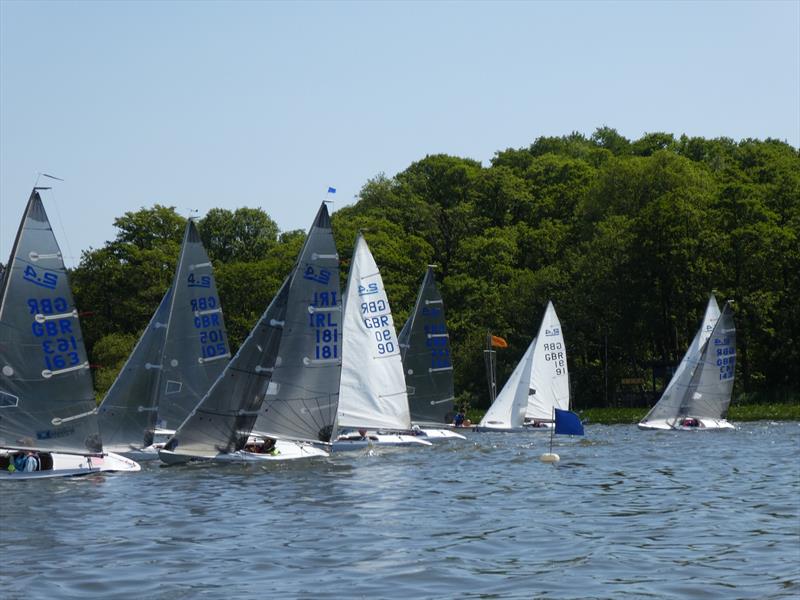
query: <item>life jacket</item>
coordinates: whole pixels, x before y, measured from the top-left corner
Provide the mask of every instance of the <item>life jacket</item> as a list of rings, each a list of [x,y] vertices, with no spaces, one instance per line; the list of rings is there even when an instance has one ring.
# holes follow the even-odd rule
[[[23,472],[31,472],[40,470],[40,461],[38,457],[34,455],[20,455],[15,457],[13,463],[16,471]]]

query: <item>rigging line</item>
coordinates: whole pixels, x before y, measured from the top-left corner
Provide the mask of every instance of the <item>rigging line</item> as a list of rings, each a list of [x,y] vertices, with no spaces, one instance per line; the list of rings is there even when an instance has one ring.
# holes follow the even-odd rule
[[[53,188],[51,192],[53,202],[51,203],[55,206],[56,212],[62,232],[63,238],[67,247],[68,256],[74,263],[75,257],[72,252],[71,247],[63,221],[60,213],[58,200],[57,200],[55,191]],[[53,177],[46,174],[40,174],[43,176],[50,177],[56,179],[58,179]],[[65,262],[65,269],[67,267]],[[73,267],[75,266],[73,263]]]

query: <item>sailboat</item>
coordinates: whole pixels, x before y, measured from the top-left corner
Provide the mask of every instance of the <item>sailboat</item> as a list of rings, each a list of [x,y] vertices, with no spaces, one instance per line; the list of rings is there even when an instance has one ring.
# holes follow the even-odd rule
[[[713,294],[709,300],[702,323],[687,351],[660,399],[637,426],[642,429],[671,430],[691,430],[734,429],[733,425],[725,419],[730,402],[734,384],[736,335],[732,307],[727,301],[721,314]]]
[[[248,337],[203,398],[159,452],[159,457],[168,464],[186,463],[191,461],[250,462],[280,461],[326,456],[328,452],[314,443],[329,444],[335,420],[339,381],[340,347],[339,319],[340,315],[338,261],[327,208],[323,203],[315,219],[295,266]]]
[[[444,304],[436,284],[433,265],[428,265],[413,311],[398,335],[398,339],[405,376],[412,428],[417,434],[429,439],[465,439],[465,437],[443,426],[453,422],[454,396],[453,373],[449,340],[444,313]]]
[[[552,428],[554,409],[565,411],[569,410],[570,399],[569,380],[566,352],[566,347],[560,322],[551,301],[549,301],[537,335],[534,350],[527,409],[524,422],[533,429],[547,429]]]
[[[338,428],[358,431],[340,435],[333,444],[333,451],[361,448],[372,444],[405,445],[416,444],[431,445],[420,436],[405,434],[412,428],[402,361],[389,303],[379,270],[363,236],[358,232],[344,297],[341,377],[337,421]]]
[[[193,220],[189,219],[186,225],[180,255],[171,287],[165,294],[128,360],[107,393],[99,408],[100,428],[103,439],[114,451],[137,460],[156,460],[158,448],[174,433],[174,429],[184,420],[222,371],[230,354],[221,306],[217,292],[211,264]]]
[[[524,427],[524,420],[528,405],[535,347],[538,339],[534,338],[528,347],[507,381],[474,431],[514,432],[523,431],[529,429]],[[489,347],[487,358],[487,364],[493,365],[493,357],[491,347],[492,336],[488,335],[486,340]],[[494,381],[493,376],[490,372],[490,394],[493,389]]]
[[[2,281],[0,309],[0,479],[25,479],[83,475],[105,471],[139,471],[140,465],[124,457],[104,451],[98,427],[91,375],[78,317],[61,253],[42,203],[38,186],[31,193]],[[30,471],[15,471],[15,464],[28,459]]]

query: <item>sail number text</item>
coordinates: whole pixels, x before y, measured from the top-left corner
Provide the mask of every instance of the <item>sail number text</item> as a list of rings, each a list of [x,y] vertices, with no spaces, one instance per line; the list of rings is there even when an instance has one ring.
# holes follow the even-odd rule
[[[388,312],[388,307],[387,303],[383,298],[371,301],[361,303],[362,320],[366,329],[371,331],[374,337],[377,351],[379,355],[388,355],[396,352],[397,348],[394,336],[393,326],[390,320],[390,314],[380,314]]]
[[[425,306],[422,311],[422,315],[424,323],[425,342],[430,354],[430,369],[444,369],[452,366],[451,361],[446,327],[443,317],[443,311],[441,307],[431,306]]]
[[[190,306],[194,316],[193,322],[195,329],[199,330],[199,340],[201,344],[201,354],[204,359],[223,355],[227,353],[226,343],[220,313],[217,309],[219,300],[214,296],[202,296],[190,299]],[[203,311],[217,311],[210,314],[202,314]]]
[[[545,352],[544,358],[545,360],[553,363],[555,375],[562,375],[566,374],[566,360],[562,342],[552,342],[550,343],[544,343],[543,348]]]
[[[326,311],[310,313],[309,325],[314,331],[315,341],[314,360],[338,360],[339,325],[335,316],[336,312]],[[336,308],[338,304],[338,291],[314,291],[311,306],[321,309]],[[323,280],[314,279],[317,283],[326,284],[330,282],[330,275]]]
[[[81,360],[78,351],[78,345],[73,330],[72,315],[68,317],[55,319],[42,322],[35,320],[31,323],[32,334],[37,338],[42,338],[41,345],[44,362],[48,370],[57,370],[80,364]],[[69,305],[66,299],[61,297],[53,298],[28,298],[27,303],[30,315],[64,315],[69,312]]]
[[[715,338],[714,343],[716,350],[716,364],[719,369],[719,380],[722,381],[733,379],[735,371],[735,349],[731,344],[730,338]]]

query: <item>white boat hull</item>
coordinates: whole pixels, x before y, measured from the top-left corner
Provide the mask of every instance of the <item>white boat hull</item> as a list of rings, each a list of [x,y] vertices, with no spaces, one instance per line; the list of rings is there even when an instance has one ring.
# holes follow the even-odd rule
[[[449,429],[421,428],[418,437],[421,437],[430,441],[439,441],[451,439],[466,439],[465,436]]]
[[[162,446],[175,434],[175,430],[167,429],[157,428],[154,430],[153,441],[153,445],[158,446]]]
[[[476,425],[478,426],[473,427],[473,431],[483,433],[487,433],[491,432],[498,433],[527,433],[531,432],[535,430],[535,428],[527,427],[510,428],[506,428],[486,426]]]
[[[554,426],[554,422],[525,422],[524,425],[525,428],[533,432],[538,432],[536,431],[545,432],[549,432]]]
[[[287,440],[277,440],[275,446],[277,453],[258,453],[243,451],[239,451],[231,453],[219,453],[215,455],[195,455],[160,449],[157,456],[165,463],[171,465],[193,462],[210,462],[243,464],[276,462],[328,457],[330,452],[310,444],[292,442]]]
[[[638,427],[643,430],[676,430],[693,431],[716,430],[726,430],[735,429],[734,425],[724,419],[697,418],[695,419],[699,424],[696,426],[685,426],[674,420],[659,420],[643,422],[638,423]]]
[[[431,442],[426,440],[423,436],[419,436],[403,434],[385,433],[377,433],[369,432],[365,438],[356,435],[348,436],[342,436],[332,443],[332,451],[336,452],[356,450],[374,446],[410,446],[415,445],[432,446]]]
[[[47,452],[39,455],[45,454],[52,458],[52,467],[37,471],[27,472],[10,472],[6,470],[0,471],[0,480],[42,479],[47,478],[81,476],[104,472],[136,472],[141,470],[140,465],[136,462],[118,454],[111,452],[98,456],[88,456]]]
[[[163,446],[163,444],[154,444],[144,448],[131,448],[125,449],[116,447],[111,449],[114,453],[137,462],[144,462],[155,461],[159,459],[158,452]]]

